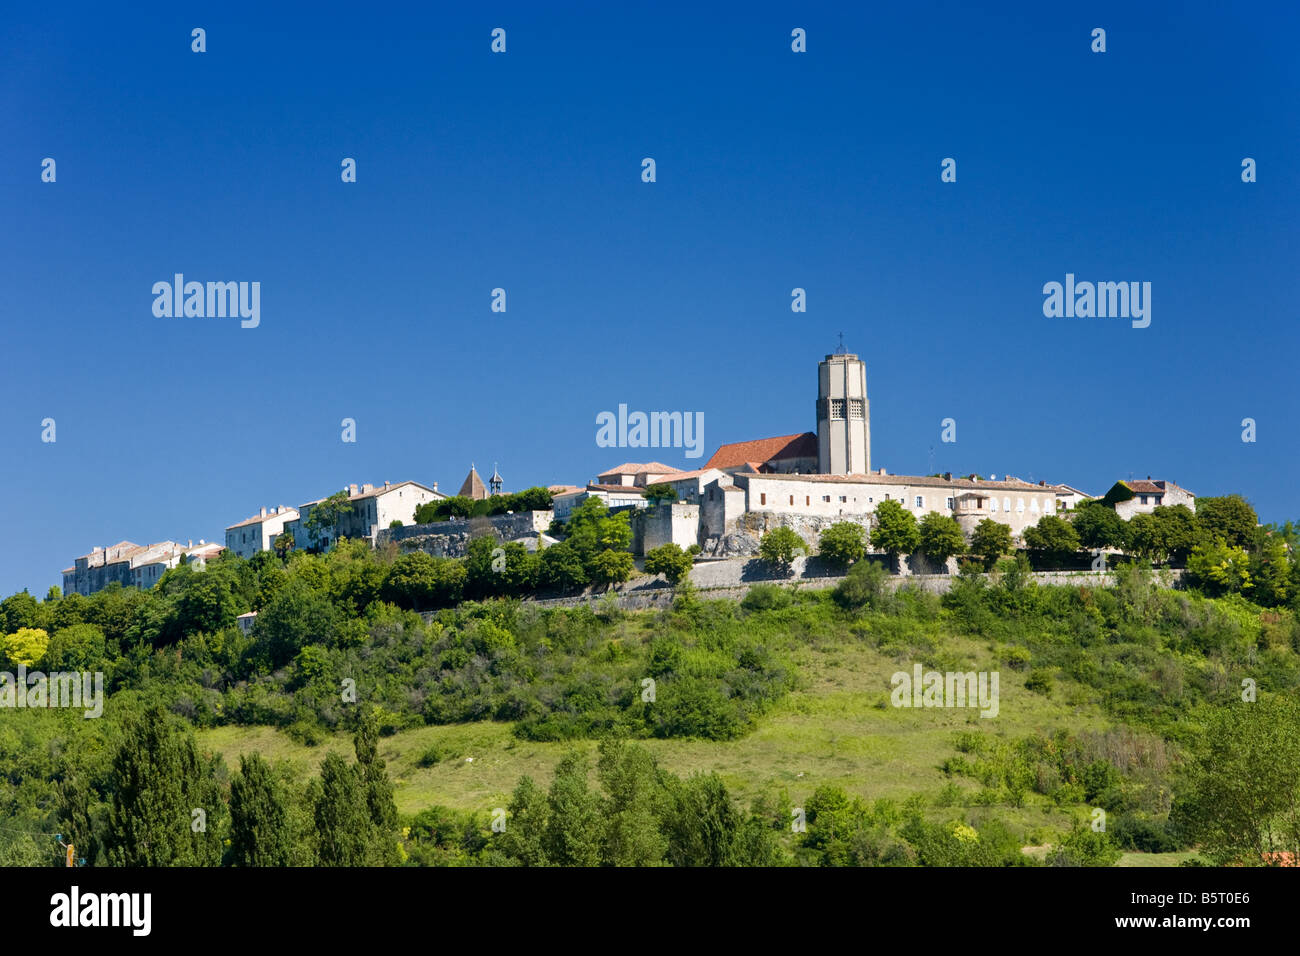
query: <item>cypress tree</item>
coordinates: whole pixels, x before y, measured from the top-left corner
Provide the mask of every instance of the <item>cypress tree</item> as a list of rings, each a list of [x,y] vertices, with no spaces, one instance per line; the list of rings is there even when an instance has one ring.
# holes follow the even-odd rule
[[[229,860],[234,866],[286,866],[292,863],[293,837],[286,798],[269,765],[258,752],[247,756],[241,756],[240,771],[231,781],[230,810],[231,818]]]
[[[110,825],[105,842],[109,864],[121,866],[218,866],[222,855],[218,829],[225,809],[212,763],[200,756],[192,734],[184,729],[159,706],[154,705],[127,725],[125,738],[114,756],[110,773]]]

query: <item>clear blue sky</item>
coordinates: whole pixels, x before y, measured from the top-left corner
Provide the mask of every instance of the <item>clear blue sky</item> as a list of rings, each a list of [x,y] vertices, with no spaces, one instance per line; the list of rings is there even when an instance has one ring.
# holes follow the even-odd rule
[[[8,492],[0,548],[0,593],[45,590],[76,555],[117,540],[212,539],[262,505],[299,504],[354,482],[413,479],[455,491],[473,459],[484,470],[497,462],[509,488],[583,480],[624,459],[698,465],[674,450],[599,449],[594,418],[624,401],[631,409],[703,411],[706,445],[814,429],[816,365],[840,332],[868,364],[874,463],[901,474],[947,470],[1064,481],[1098,494],[1129,475],[1171,478],[1201,495],[1242,492],[1268,521],[1296,518],[1298,230],[1296,5],[1000,4],[743,4],[411,6],[281,9],[275,4],[10,5],[0,35],[0,269],[4,357],[0,388],[0,478]],[[261,327],[244,330],[237,320],[154,318],[151,286],[179,271],[191,279],[260,281]],[[1153,323],[1043,317],[1041,286],[1070,272],[1082,279],[1151,281]],[[507,29],[507,54],[489,52],[491,28]],[[358,183],[340,182],[341,158],[357,158]],[[942,158],[957,158],[958,183],[940,183]],[[790,52],[791,28],[807,29],[808,53]],[[489,311],[491,289],[507,289],[508,313]],[[357,444],[339,441],[343,417],[357,419]],[[1107,53],[1090,52],[1092,27],[1107,29]],[[57,183],[40,183],[40,161],[57,159]],[[958,420],[957,443],[939,442],[944,417]],[[794,286],[808,292],[806,315],[789,311]],[[1245,156],[1258,160],[1258,183],[1239,180]],[[1258,442],[1241,442],[1242,418],[1258,420]],[[190,52],[194,26],[207,29],[207,53]],[[657,159],[657,183],[640,182],[644,156]],[[39,441],[44,417],[57,419],[57,443]]]

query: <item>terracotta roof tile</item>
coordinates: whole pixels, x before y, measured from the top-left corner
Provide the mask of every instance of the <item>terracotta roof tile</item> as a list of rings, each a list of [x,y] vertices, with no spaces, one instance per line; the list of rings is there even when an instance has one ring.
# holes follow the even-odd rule
[[[818,454],[817,435],[811,432],[721,445],[705,466],[723,469],[739,467],[750,464],[795,458],[816,458]]]

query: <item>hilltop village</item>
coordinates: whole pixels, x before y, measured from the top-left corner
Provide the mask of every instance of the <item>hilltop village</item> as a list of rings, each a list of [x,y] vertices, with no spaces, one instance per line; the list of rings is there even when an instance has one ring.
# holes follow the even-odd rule
[[[597,498],[612,512],[634,512],[632,553],[639,556],[669,543],[708,559],[754,555],[762,535],[780,526],[792,529],[812,550],[821,532],[837,522],[854,522],[870,530],[878,505],[893,501],[919,519],[933,512],[954,519],[967,539],[985,518],[1006,525],[1015,543],[1045,516],[1069,512],[1091,496],[1067,484],[1025,481],[1013,476],[897,475],[872,466],[865,365],[856,354],[840,351],[819,362],[815,431],[723,444],[699,469],[683,470],[657,462],[625,462],[605,470],[584,485],[554,484],[528,506],[503,513],[419,523],[417,510],[452,497],[432,485],[409,481],[349,485],[341,492],[294,506],[267,507],[225,528],[224,543],[166,541],[142,546],[129,541],[91,549],[63,571],[63,593],[88,595],[114,582],[147,590],[169,569],[185,562],[199,569],[225,550],[249,559],[262,550],[324,550],[339,538],[362,539],[377,547],[395,541],[403,551],[423,550],[440,557],[462,557],[471,539],[487,534],[534,549],[562,539],[564,524],[582,503]],[[1195,511],[1195,496],[1170,480],[1119,481],[1107,496],[1122,519],[1180,503]],[[504,480],[496,469],[486,483],[473,465],[456,496],[479,503],[503,495]]]

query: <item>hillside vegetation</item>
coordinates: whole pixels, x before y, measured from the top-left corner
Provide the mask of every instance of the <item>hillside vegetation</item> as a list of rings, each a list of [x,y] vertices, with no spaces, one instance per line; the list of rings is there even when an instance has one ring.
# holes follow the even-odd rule
[[[22,594],[1,603],[11,664],[105,671],[110,695],[98,721],[67,710],[8,710],[0,727],[0,861],[53,864],[61,852],[51,834],[74,840],[89,864],[175,863],[253,865],[309,863],[1000,865],[1112,864],[1124,853],[1160,854],[1158,860],[1263,863],[1300,849],[1300,712],[1300,629],[1293,609],[1155,588],[1147,571],[1126,568],[1113,588],[1035,586],[1015,561],[991,575],[964,572],[946,597],[885,588],[878,566],[861,562],[833,592],[756,585],[743,602],[699,600],[687,587],[668,611],[552,609],[497,597],[422,614],[393,600],[396,557],[345,544],[326,555],[217,561],[202,572],[180,567],[149,593],[120,589],[37,602]],[[999,715],[989,720],[972,708],[902,708],[891,705],[891,675],[917,665],[942,672],[999,672]],[[234,614],[253,604],[261,609],[251,635],[232,627]]]

